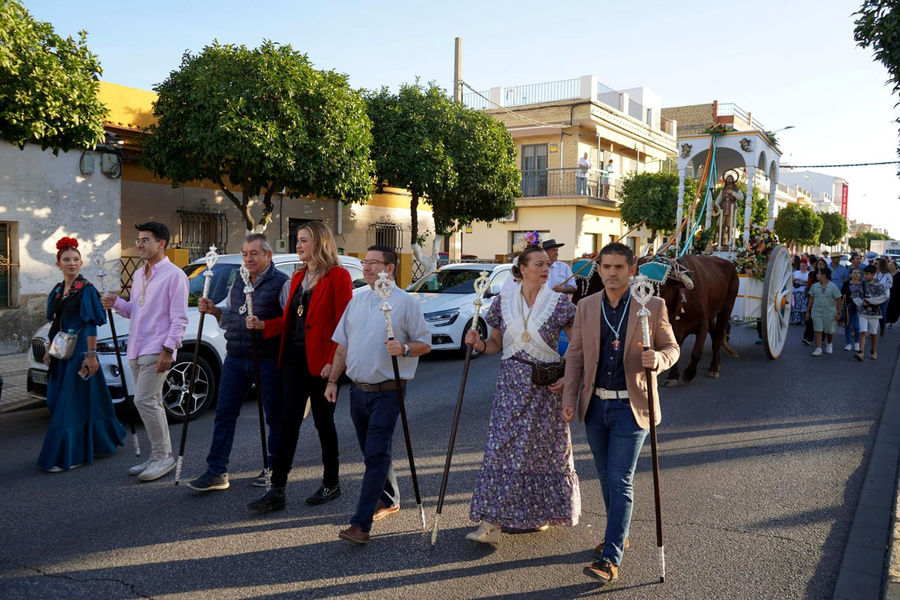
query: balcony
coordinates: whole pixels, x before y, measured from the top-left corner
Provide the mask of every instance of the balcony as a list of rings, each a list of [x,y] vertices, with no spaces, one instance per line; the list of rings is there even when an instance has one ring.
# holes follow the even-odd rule
[[[631,98],[628,93],[615,90],[597,81],[595,77],[589,75],[578,78],[542,83],[491,88],[485,91],[472,91],[463,94],[462,101],[465,106],[478,110],[486,110],[501,107],[510,108],[533,104],[566,100],[588,99],[608,107],[642,123],[649,128],[676,137],[676,123],[662,117],[658,108],[647,107]]]
[[[596,168],[589,171],[585,190],[579,190],[576,175],[576,168],[564,168],[562,169],[546,169],[526,170],[522,171],[521,190],[523,198],[565,198],[586,199],[585,204],[603,205],[606,201],[618,205],[618,198],[619,180],[615,179],[610,180],[609,184],[604,190],[602,172]],[[602,202],[588,202],[590,200]]]

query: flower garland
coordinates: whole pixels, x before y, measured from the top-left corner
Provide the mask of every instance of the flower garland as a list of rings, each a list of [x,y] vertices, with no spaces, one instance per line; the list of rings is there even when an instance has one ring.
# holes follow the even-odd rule
[[[79,247],[79,243],[76,239],[68,237],[63,237],[57,241],[56,246],[57,250],[61,250],[69,248],[77,249]]]
[[[529,231],[531,232],[526,232],[519,236],[512,249],[517,252],[521,252],[531,246],[541,246],[541,239],[540,234],[536,231]]]
[[[712,125],[708,126],[702,132],[706,134],[715,135],[723,134],[737,130],[734,127],[730,125],[722,123]]]
[[[779,243],[776,234],[767,228],[751,225],[748,243],[738,251],[735,261],[735,266],[738,273],[744,273],[755,279],[764,280],[767,266],[771,252]]]

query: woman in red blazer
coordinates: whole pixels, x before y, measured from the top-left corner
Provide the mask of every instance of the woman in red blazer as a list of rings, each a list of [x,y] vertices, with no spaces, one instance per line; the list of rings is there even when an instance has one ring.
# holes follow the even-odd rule
[[[350,273],[340,266],[336,244],[330,230],[320,222],[310,222],[298,231],[296,250],[305,267],[295,272],[291,280],[289,297],[283,317],[279,364],[282,381],[281,439],[273,460],[272,487],[264,497],[247,505],[252,511],[263,512],[283,509],[285,505],[285,487],[296,449],[307,398],[310,398],[313,417],[321,445],[324,471],[321,487],[305,501],[309,505],[321,504],[340,497],[338,440],[334,420],[335,404],[326,401],[324,393],[337,345],[330,339],[352,295],[352,285]]]

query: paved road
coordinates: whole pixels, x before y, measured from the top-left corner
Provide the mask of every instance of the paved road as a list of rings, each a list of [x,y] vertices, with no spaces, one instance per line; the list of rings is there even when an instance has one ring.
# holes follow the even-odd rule
[[[473,360],[465,409],[437,548],[420,529],[400,435],[395,444],[403,494],[403,510],[375,526],[373,543],[362,549],[337,540],[355,505],[362,469],[343,394],[337,417],[342,443],[344,497],[323,507],[309,508],[301,500],[318,486],[317,443],[312,423],[304,424],[285,511],[262,517],[250,515],[243,507],[261,493],[248,482],[260,470],[256,406],[245,404],[233,457],[232,489],[203,495],[173,485],[172,477],[141,485],[124,473],[135,460],[128,449],[67,474],[41,474],[34,465],[49,416],[44,408],[0,416],[0,598],[319,598],[341,596],[364,598],[573,598],[605,593],[580,572],[604,528],[602,502],[581,425],[573,428],[577,467],[582,483],[583,513],[578,527],[506,536],[496,549],[477,546],[463,540],[469,530],[468,503],[481,456],[498,360],[496,356]],[[845,351],[815,359],[799,341],[801,330],[791,327],[791,343],[780,361],[767,361],[751,330],[737,329],[732,339],[741,359],[726,358],[721,380],[698,378],[691,386],[663,391],[663,423],[660,433],[667,581],[659,585],[648,443],[639,465],[632,539],[615,598],[831,598],[889,383],[897,362],[900,332],[893,331],[883,340],[879,360],[857,364]],[[409,417],[429,522],[433,517],[462,361],[434,357],[424,361],[409,391]],[[201,474],[212,427],[212,413],[191,424],[185,474]],[[893,482],[887,482],[884,502],[891,502]]]

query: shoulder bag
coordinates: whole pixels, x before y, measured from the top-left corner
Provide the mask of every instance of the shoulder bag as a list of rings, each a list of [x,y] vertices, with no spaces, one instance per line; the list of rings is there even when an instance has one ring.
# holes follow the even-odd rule
[[[511,359],[531,366],[531,380],[533,384],[540,386],[548,386],[553,384],[564,376],[565,368],[565,360],[551,363],[540,364],[513,356],[509,358]]]

